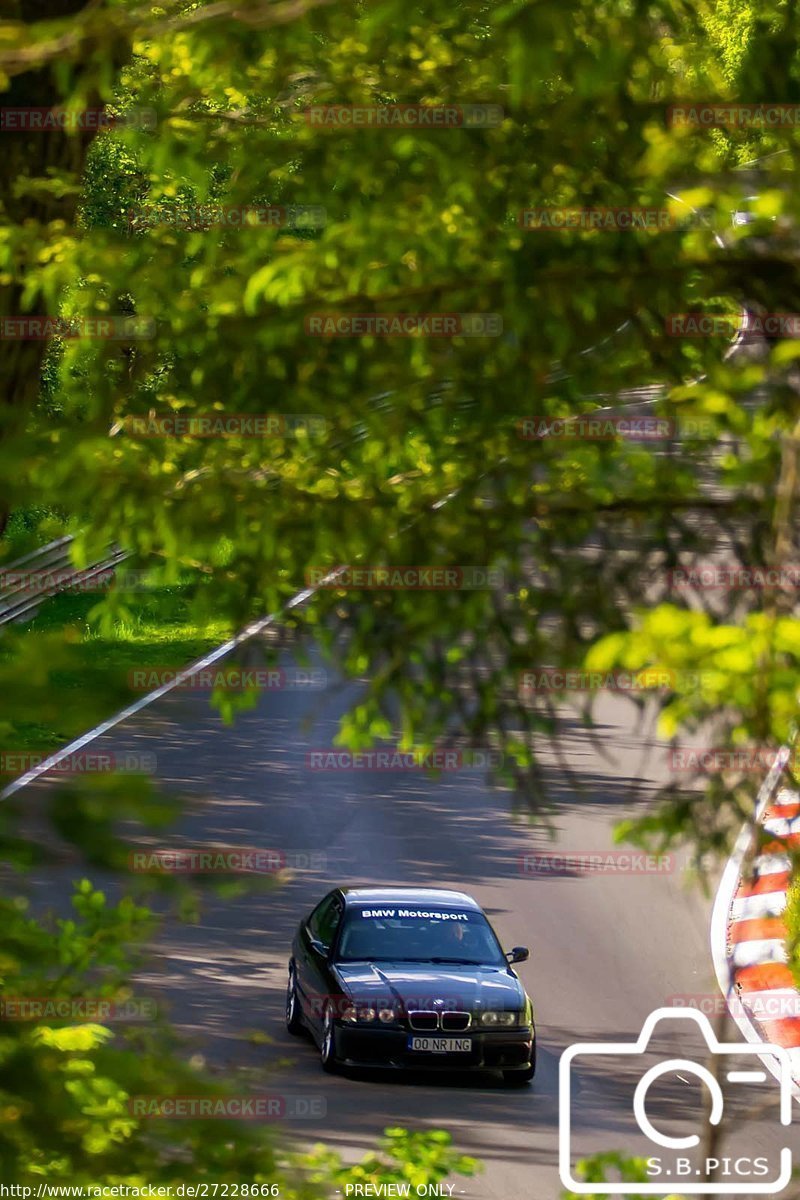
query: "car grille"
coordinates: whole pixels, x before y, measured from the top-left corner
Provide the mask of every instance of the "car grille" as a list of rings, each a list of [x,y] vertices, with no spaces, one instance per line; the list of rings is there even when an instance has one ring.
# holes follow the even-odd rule
[[[435,1012],[422,1010],[411,1010],[408,1014],[409,1025],[411,1029],[419,1031],[425,1031],[436,1030],[438,1026],[439,1015]]]
[[[466,1030],[470,1024],[470,1014],[466,1012],[452,1011],[442,1012],[441,1021],[441,1030],[460,1031]]]
[[[471,1021],[469,1012],[449,1011],[442,1013],[426,1010],[413,1010],[408,1013],[409,1026],[414,1031],[433,1031],[440,1028],[444,1031],[463,1031],[469,1028]]]

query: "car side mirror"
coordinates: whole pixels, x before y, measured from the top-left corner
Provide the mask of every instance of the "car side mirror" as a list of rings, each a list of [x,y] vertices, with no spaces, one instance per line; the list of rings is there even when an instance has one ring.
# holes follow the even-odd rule
[[[510,964],[523,962],[528,960],[530,956],[530,950],[526,947],[517,946],[505,954],[506,959]]]
[[[329,947],[325,945],[320,941],[318,939],[310,938],[310,945],[313,951],[320,957],[327,959],[329,952]]]

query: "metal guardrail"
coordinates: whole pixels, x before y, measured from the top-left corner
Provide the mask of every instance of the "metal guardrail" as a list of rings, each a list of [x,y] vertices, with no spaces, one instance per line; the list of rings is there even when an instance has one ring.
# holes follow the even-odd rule
[[[114,567],[128,557],[127,552],[120,550],[110,551],[108,556],[83,568],[76,568],[70,558],[73,536],[64,536],[0,568],[0,626],[31,616],[47,598],[85,583]]]

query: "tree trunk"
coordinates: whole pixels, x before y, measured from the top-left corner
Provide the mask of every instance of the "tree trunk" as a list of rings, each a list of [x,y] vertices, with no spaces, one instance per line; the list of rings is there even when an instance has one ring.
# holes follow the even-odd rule
[[[31,182],[47,178],[52,170],[70,175],[75,183],[81,183],[87,152],[97,131],[85,128],[69,134],[57,128],[39,131],[5,129],[2,134],[3,164],[0,173],[0,215],[5,223],[19,228],[29,222],[41,226],[60,219],[68,228],[73,227],[80,196],[72,190],[62,197],[30,189]],[[5,448],[24,432],[30,413],[38,399],[46,341],[10,337],[4,328],[0,350],[0,434]],[[14,76],[0,99],[3,109],[47,109],[63,104],[62,92],[56,80],[56,68],[49,65]],[[84,8],[84,0],[19,0],[15,3],[0,1],[1,16],[30,23],[69,17]],[[0,288],[0,319],[25,315],[23,299],[27,273],[31,265],[23,251],[16,258],[11,281]],[[8,523],[10,504],[8,496],[0,497],[0,534]],[[28,306],[28,315],[58,315],[43,313],[40,302]],[[96,94],[87,100],[88,107],[99,108],[103,102]]]

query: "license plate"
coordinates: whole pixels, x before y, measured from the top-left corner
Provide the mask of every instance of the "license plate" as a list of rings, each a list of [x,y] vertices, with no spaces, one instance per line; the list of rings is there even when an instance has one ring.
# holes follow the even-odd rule
[[[408,1040],[408,1049],[417,1052],[443,1053],[454,1052],[469,1052],[471,1048],[471,1038],[455,1038],[410,1036]]]

